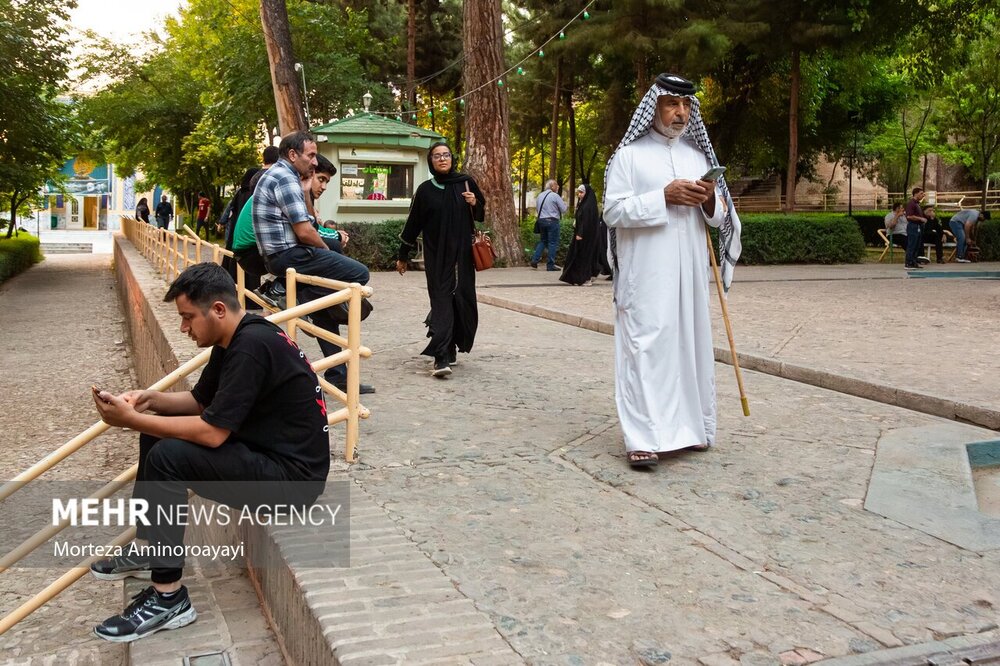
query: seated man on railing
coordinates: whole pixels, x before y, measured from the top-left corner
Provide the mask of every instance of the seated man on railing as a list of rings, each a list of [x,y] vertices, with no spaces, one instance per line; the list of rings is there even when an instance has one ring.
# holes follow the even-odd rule
[[[187,488],[203,497],[235,508],[312,505],[325,486],[330,460],[326,405],[308,359],[277,325],[240,309],[233,280],[221,266],[205,262],[186,269],[171,285],[163,300],[175,302],[183,331],[200,347],[212,347],[212,354],[193,390],[186,392],[131,391],[118,396],[95,389],[95,403],[103,421],[140,432],[138,464],[134,497],[149,502],[150,525],[137,524],[137,539],[148,540],[148,547],[129,548],[127,555],[97,562],[90,569],[98,579],[151,578],[152,582],[120,615],[110,617],[94,629],[99,637],[118,642],[133,641],[160,630],[179,628],[197,619],[186,589],[180,582],[184,557],[169,551],[183,544],[184,530],[177,508],[187,504]]]
[[[329,249],[316,229],[307,208],[300,178],[309,175],[317,165],[317,145],[314,136],[304,131],[295,131],[283,137],[279,145],[280,158],[277,163],[265,172],[258,183],[253,195],[252,222],[257,245],[270,273],[281,277],[289,267],[303,274],[349,283],[367,284],[371,275],[364,264]],[[335,333],[340,331],[336,313],[330,308],[312,313],[314,324]],[[341,364],[328,369],[324,374],[326,380],[342,391],[346,391],[346,368]],[[332,293],[328,288],[302,284],[298,293],[301,303]],[[325,357],[340,352],[340,347],[319,337],[318,343]],[[374,393],[374,387],[362,384],[359,393]]]

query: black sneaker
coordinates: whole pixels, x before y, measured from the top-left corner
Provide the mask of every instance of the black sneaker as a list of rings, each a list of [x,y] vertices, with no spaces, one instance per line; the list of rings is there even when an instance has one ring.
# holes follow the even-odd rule
[[[443,359],[436,359],[432,371],[432,376],[440,378],[446,377],[452,373],[452,371],[447,361]]]
[[[93,576],[100,580],[114,581],[130,577],[149,580],[151,576],[151,570],[149,560],[136,557],[119,556],[97,561],[91,565],[90,570]]]
[[[532,268],[537,270],[538,266],[538,262],[535,261],[531,261],[530,264]]]
[[[267,285],[263,285],[253,290],[252,291],[266,303],[269,307],[278,309],[278,304],[272,297],[269,290],[270,284],[269,282]]]
[[[131,642],[165,629],[177,629],[196,621],[197,614],[191,604],[187,589],[183,586],[168,599],[150,586],[133,597],[132,603],[119,615],[110,617],[95,628],[94,633],[99,637],[112,642]]]
[[[359,386],[359,394],[372,394],[376,392],[376,390],[374,386],[362,383]],[[335,387],[342,391],[347,392],[347,387],[346,382],[339,382],[335,381],[331,382]]]

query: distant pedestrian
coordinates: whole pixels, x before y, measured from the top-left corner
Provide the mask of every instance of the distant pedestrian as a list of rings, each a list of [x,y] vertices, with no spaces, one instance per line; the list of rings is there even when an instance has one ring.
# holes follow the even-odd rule
[[[401,235],[396,268],[401,275],[406,272],[408,256],[416,247],[417,237],[423,235],[424,267],[431,310],[426,320],[430,341],[421,353],[434,358],[432,376],[444,378],[452,372],[451,367],[457,363],[457,352],[469,353],[473,345],[478,325],[478,316],[472,248],[475,221],[484,221],[485,199],[474,178],[457,171],[453,155],[447,142],[434,143],[428,155],[428,163],[432,177],[420,185],[412,200],[408,218]]]
[[[197,210],[196,235],[200,235],[200,231],[203,226],[205,227],[205,238],[208,239],[210,235],[210,227],[208,222],[208,218],[211,208],[211,200],[206,197],[203,192],[198,192]]]
[[[921,268],[918,261],[919,253],[922,243],[922,227],[927,221],[923,214],[921,203],[925,195],[924,189],[915,186],[912,191],[911,199],[906,203],[905,214],[907,221],[907,243],[904,269],[909,270]]]
[[[572,285],[593,285],[593,279],[600,271],[598,256],[600,248],[599,238],[600,228],[599,216],[595,194],[588,184],[581,184],[577,189],[578,204],[575,215],[574,236],[569,246],[560,280]]]
[[[542,255],[543,250],[547,249],[547,271],[553,271],[558,270],[555,261],[560,239],[560,217],[568,209],[558,192],[558,183],[554,180],[548,180],[545,185],[545,189],[536,200],[537,214],[537,227],[540,233],[540,239],[536,245],[531,261],[532,268],[537,268]]]
[[[174,214],[173,208],[166,195],[161,195],[161,201],[156,205],[155,214],[157,225],[160,229],[167,229],[170,221]]]
[[[137,220],[141,221],[147,224],[150,224],[150,211],[147,198],[143,197],[139,201],[136,207],[135,215]]]

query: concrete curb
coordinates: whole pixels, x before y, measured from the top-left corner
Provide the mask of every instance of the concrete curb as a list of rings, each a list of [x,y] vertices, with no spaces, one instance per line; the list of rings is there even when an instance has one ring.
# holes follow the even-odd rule
[[[743,368],[898,407],[1000,431],[1000,410],[964,403],[813,368],[787,363],[771,358],[738,353],[739,365]],[[536,305],[523,303],[479,292],[477,298],[478,302],[524,314],[566,324],[613,336],[614,326],[610,323]],[[731,353],[728,348],[715,347],[715,361],[732,365]]]

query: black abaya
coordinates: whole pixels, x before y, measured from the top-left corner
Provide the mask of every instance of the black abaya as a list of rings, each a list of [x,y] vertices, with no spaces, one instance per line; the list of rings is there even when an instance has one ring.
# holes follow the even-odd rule
[[[571,242],[566,257],[563,271],[559,279],[572,285],[581,285],[589,281],[600,272],[598,254],[600,246],[599,238],[600,228],[596,197],[592,189],[586,185],[586,193],[577,208],[573,240]]]
[[[416,243],[417,236],[423,235],[424,267],[431,309],[427,319],[430,341],[421,353],[438,359],[447,358],[453,348],[461,352],[469,352],[473,345],[478,323],[478,315],[475,290],[475,271],[472,255],[474,221],[484,220],[485,200],[475,181],[471,177],[458,173],[437,176],[421,184],[414,195],[407,221],[401,236],[399,259],[405,262]],[[461,196],[466,188],[476,195],[477,204],[471,208]]]

